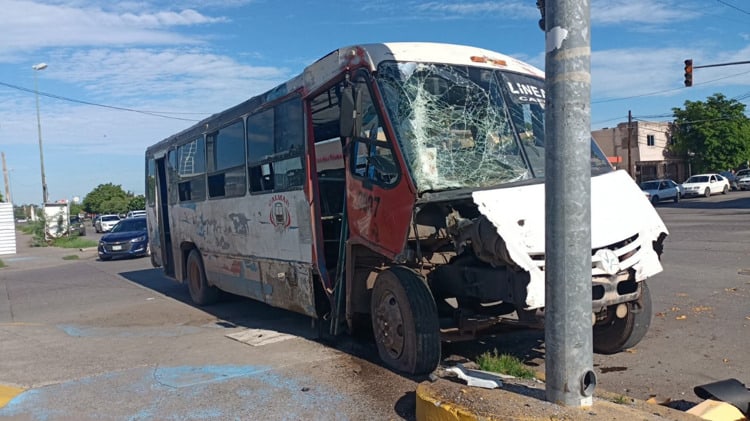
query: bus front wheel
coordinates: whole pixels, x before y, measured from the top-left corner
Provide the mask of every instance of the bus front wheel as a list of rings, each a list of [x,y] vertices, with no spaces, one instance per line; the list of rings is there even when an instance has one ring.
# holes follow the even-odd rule
[[[425,374],[433,371],[439,363],[441,354],[441,344],[437,308],[431,293],[423,279],[409,268],[395,267],[379,273],[374,285],[371,301],[371,313],[374,335],[380,357],[386,365],[398,371],[410,374]]]
[[[187,265],[188,287],[191,298],[197,305],[203,306],[212,304],[218,301],[220,291],[214,286],[209,285],[207,281],[201,256],[198,250],[194,249],[188,254]]]
[[[595,352],[603,354],[613,354],[637,345],[643,339],[649,328],[652,315],[652,304],[649,290],[646,281],[640,282],[641,294],[637,300],[623,304],[627,306],[627,314],[621,318],[616,316],[616,305],[609,309],[607,318],[593,326],[593,347]]]

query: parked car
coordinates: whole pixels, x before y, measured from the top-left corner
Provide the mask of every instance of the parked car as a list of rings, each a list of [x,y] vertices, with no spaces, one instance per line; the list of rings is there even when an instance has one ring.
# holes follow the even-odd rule
[[[739,171],[734,175],[737,179],[738,188],[741,190],[746,190],[746,189],[750,190],[750,169],[744,169]]]
[[[716,173],[709,173],[707,174],[702,174],[694,175],[689,178],[682,184],[683,190],[682,197],[698,196],[702,195],[708,197],[712,194],[719,193],[726,194],[730,189],[730,187],[727,179]]]
[[[146,211],[144,210],[132,210],[127,213],[126,218],[139,217],[145,217],[146,215]]]
[[[98,216],[95,222],[95,230],[97,233],[104,232],[108,232],[122,219],[117,215],[113,214],[104,215]]]
[[[671,200],[678,203],[682,195],[680,186],[671,179],[658,179],[656,180],[642,182],[640,186],[649,200],[654,204],[656,204],[661,201],[667,200]]]
[[[731,190],[735,191],[739,189],[737,181],[736,175],[730,171],[724,171],[719,173],[722,177],[726,178],[728,182],[731,189]]]
[[[75,215],[70,217],[68,229],[70,234],[77,234],[80,236],[86,236],[86,229],[83,220],[79,216]]]
[[[98,246],[98,255],[101,260],[108,260],[118,257],[132,257],[145,256],[150,254],[150,249],[148,243],[147,223],[145,217],[134,217],[120,220],[112,229],[110,233],[104,235],[100,240]]]

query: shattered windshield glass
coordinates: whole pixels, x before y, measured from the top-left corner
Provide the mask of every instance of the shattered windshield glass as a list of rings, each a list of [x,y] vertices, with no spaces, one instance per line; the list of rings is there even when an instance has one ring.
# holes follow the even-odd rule
[[[538,130],[539,142],[534,141],[533,126],[544,128],[540,103],[536,104],[537,111],[535,116],[530,106],[509,106],[502,93],[502,75],[493,70],[460,66],[409,62],[401,63],[382,63],[378,72],[378,83],[384,96],[386,106],[408,165],[420,191],[485,187],[530,178],[543,173],[543,130]],[[512,117],[518,119],[528,140],[541,145],[539,167],[530,167],[525,161],[517,137],[511,124]],[[543,105],[543,79],[535,84]]]
[[[544,177],[544,109],[545,95],[543,79],[489,69],[466,66],[409,62],[384,62],[378,67],[377,81],[384,98],[386,108],[408,167],[420,192],[465,188],[483,188],[511,182]],[[592,150],[592,164],[601,159]]]

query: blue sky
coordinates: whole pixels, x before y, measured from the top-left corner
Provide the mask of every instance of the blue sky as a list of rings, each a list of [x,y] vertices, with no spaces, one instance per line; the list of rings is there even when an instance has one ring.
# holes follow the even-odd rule
[[[299,74],[305,66],[337,48],[358,43],[406,41],[427,41],[472,45],[509,54],[544,69],[544,34],[537,26],[539,15],[535,0],[480,1],[400,0],[338,1],[314,0],[186,0],[182,1],[0,0],[0,150],[5,154],[14,204],[41,203],[42,195],[34,84],[37,76],[45,169],[50,200],[82,198],[99,184],[111,182],[137,194],[144,194],[143,168],[145,148],[211,114],[223,110]],[[715,92],[750,104],[750,64],[695,70],[693,88],[683,88],[683,59],[692,58],[695,66],[750,60],[750,2],[746,0],[591,0],[592,63],[592,130],[626,121],[629,109],[635,118],[650,121],[669,121],[673,107],[683,107],[685,100],[704,100]],[[48,68],[36,72],[31,66],[47,62]]]

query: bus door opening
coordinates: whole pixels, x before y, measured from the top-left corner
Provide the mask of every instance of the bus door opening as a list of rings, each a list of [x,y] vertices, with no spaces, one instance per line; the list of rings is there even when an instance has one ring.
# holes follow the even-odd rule
[[[166,175],[165,158],[156,159],[157,175],[157,184],[158,194],[156,195],[157,201],[157,210],[162,223],[159,224],[159,234],[161,242],[160,257],[164,270],[167,275],[174,276],[175,272],[174,263],[174,259],[172,255],[172,242],[171,238],[170,225],[168,195]]]

